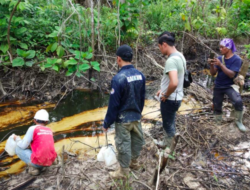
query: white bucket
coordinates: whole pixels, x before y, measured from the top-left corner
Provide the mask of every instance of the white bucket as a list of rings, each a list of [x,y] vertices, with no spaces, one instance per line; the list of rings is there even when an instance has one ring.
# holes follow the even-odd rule
[[[100,161],[104,161],[106,166],[110,166],[116,163],[117,161],[116,156],[113,145],[107,145],[109,146],[102,147],[100,151],[97,156],[97,160]]]
[[[14,135],[16,134],[12,134],[8,139],[5,146],[5,150],[10,156],[14,156],[16,154],[15,150],[16,146],[16,141],[14,139]]]

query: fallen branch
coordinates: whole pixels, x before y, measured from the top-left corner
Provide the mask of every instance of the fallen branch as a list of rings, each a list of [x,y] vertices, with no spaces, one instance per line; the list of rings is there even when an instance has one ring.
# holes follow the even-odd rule
[[[133,182],[136,182],[141,184],[145,186],[149,189],[151,190],[153,189],[149,187],[149,186],[142,182],[141,181],[133,180]]]
[[[4,97],[5,96],[7,95],[7,94],[4,89],[2,83],[0,79],[0,89]]]
[[[217,56],[219,55],[215,52],[215,51],[205,44],[198,38],[197,38],[194,36],[188,33],[183,31],[183,33],[184,33],[189,36],[193,39],[198,43],[199,43],[208,49],[212,52]]]
[[[69,152],[65,150],[64,152],[68,154],[70,156],[75,157],[78,156],[74,153]]]
[[[176,167],[167,167],[170,169],[184,170],[189,171],[196,171],[207,172],[216,173],[229,174],[238,175],[247,176],[250,174],[245,174],[233,172],[229,172],[217,171],[215,172],[211,170],[199,169],[186,168]]]
[[[155,66],[163,70],[164,70],[164,67],[157,63],[155,59],[149,55],[148,54],[144,54],[147,56],[145,57],[148,57]]]
[[[160,178],[160,173],[161,163],[161,159],[162,155],[160,152],[159,159],[159,163],[157,173],[157,177],[156,190],[158,189]]]
[[[82,142],[78,140],[73,140],[69,138],[69,140],[75,143],[79,142],[80,143],[85,145],[94,149],[98,149],[94,147]]]
[[[29,183],[33,182],[33,181],[37,178],[33,177],[31,178],[26,181],[21,183],[15,187],[10,190],[18,190],[23,188],[24,186],[29,185]]]

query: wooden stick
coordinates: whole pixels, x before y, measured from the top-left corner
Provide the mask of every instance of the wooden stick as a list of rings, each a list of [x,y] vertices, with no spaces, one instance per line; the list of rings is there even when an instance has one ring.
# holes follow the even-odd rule
[[[65,174],[64,161],[64,146],[63,144],[62,150],[61,157],[62,155],[61,159],[61,163],[62,171],[63,177]]]
[[[153,189],[149,187],[149,186],[142,182],[137,180],[133,180],[133,182],[136,182],[141,184],[145,186],[149,189],[151,190]]]
[[[15,190],[22,189],[22,187],[23,187],[34,181],[36,178],[34,177],[32,177],[26,181],[21,183],[15,187],[10,190]]]
[[[164,155],[162,161],[160,158],[159,162],[160,168],[157,169],[157,167],[154,171],[154,172],[153,176],[149,182],[150,185],[155,185],[157,181],[158,177],[159,174],[160,176],[160,174],[164,169],[168,163],[169,154],[168,153],[165,157]],[[175,135],[170,148],[170,154],[172,154],[175,149],[176,146],[178,142],[179,138],[180,135],[178,133]],[[159,155],[160,157],[162,156],[160,155]]]
[[[158,187],[160,179],[160,173],[161,163],[161,159],[162,155],[160,152],[159,159],[159,163],[157,171],[157,177],[156,190],[158,189]]]
[[[227,174],[240,175],[247,176],[250,174],[245,174],[233,172],[229,172],[217,171],[208,170],[202,169],[196,169],[188,168],[174,167],[167,167],[170,169],[187,170],[185,171],[199,171],[204,172],[219,173]]]
[[[144,54],[147,56],[145,57],[148,57],[155,66],[163,70],[164,70],[164,67],[157,63],[155,59],[149,55],[148,54]]]

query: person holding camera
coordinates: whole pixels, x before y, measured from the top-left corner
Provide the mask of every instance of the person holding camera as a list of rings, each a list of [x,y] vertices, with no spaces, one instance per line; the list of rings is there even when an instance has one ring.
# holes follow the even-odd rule
[[[213,93],[213,98],[214,112],[216,121],[220,122],[222,119],[222,105],[225,93],[229,97],[235,109],[236,124],[241,132],[245,132],[246,129],[242,122],[243,114],[243,106],[242,99],[239,92],[238,87],[235,83],[234,80],[237,76],[240,70],[242,63],[242,59],[237,55],[233,53],[237,51],[234,43],[232,39],[226,38],[220,42],[220,51],[222,55],[217,58],[210,59],[208,62],[210,66],[210,72],[213,77],[217,74],[215,81],[215,85]]]

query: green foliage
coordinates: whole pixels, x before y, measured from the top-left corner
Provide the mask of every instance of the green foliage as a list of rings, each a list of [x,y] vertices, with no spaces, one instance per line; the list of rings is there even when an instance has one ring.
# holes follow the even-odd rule
[[[173,31],[179,31],[184,29],[185,22],[182,19],[184,15],[185,6],[184,8],[182,5],[185,1],[186,0],[181,0],[177,1],[173,0],[171,1],[163,0],[161,1],[156,1],[156,3],[153,3],[148,6],[145,16],[146,16],[146,22],[151,30],[156,31],[166,31],[164,30]]]
[[[77,77],[81,77],[90,69],[100,72],[100,65],[97,61],[93,59],[93,51],[88,47],[92,47],[91,41],[92,33],[91,12],[90,8],[86,8],[78,4],[74,4],[74,8],[69,5],[67,0],[57,0],[49,1],[45,4],[43,0],[25,0],[21,1],[16,10],[11,21],[10,33],[9,37],[11,45],[12,61],[9,57],[10,52],[7,40],[7,32],[9,19],[12,11],[18,0],[0,0],[0,44],[1,66],[8,67],[38,67],[43,71],[49,69],[58,72],[62,70],[66,71],[66,76],[76,75]],[[148,44],[152,42],[155,36],[166,30],[171,31],[187,31],[195,35],[200,35],[204,37],[216,38],[246,36],[250,35],[250,0],[234,0],[232,5],[227,1],[214,0],[210,1],[196,0],[128,0],[120,4],[118,0],[112,0],[113,7],[102,6],[99,14],[97,5],[94,9],[94,22],[95,48],[98,42],[109,51],[114,51],[117,47],[117,43],[119,36],[121,40],[121,44],[127,43],[134,47],[136,42]]]
[[[182,31],[184,30],[207,37],[215,38],[220,37],[234,37],[242,35],[250,35],[250,5],[249,0],[242,1],[240,0],[235,0],[231,6],[229,2],[226,4],[220,4],[225,1],[214,0],[212,1],[193,0],[189,1],[183,0],[158,0],[148,6],[147,10],[145,14],[147,23],[150,30],[157,31]]]
[[[2,65],[6,65],[10,64],[13,67],[29,67],[38,66],[42,71],[49,69],[59,72],[62,69],[67,69],[66,76],[70,76],[76,72],[77,77],[83,75],[78,73],[86,72],[90,67],[100,72],[100,66],[97,61],[89,62],[88,60],[93,58],[92,50],[90,49],[86,52],[82,52],[80,56],[73,58],[75,55],[70,56],[68,52],[76,52],[80,54],[79,48],[80,48],[79,40],[80,36],[90,37],[90,34],[84,30],[80,34],[76,17],[72,17],[67,27],[61,23],[61,19],[67,19],[60,16],[62,12],[67,17],[73,12],[73,8],[64,7],[66,0],[60,1],[53,1],[54,5],[49,3],[45,5],[43,1],[33,1],[32,3],[27,0],[20,2],[11,21],[10,34],[10,38],[13,60],[11,64],[9,56],[8,52],[9,48],[7,40],[7,31],[10,15],[17,1],[4,0],[0,2],[0,12],[2,13],[0,16],[0,54],[4,54],[5,59],[0,59],[3,61]],[[76,10],[83,15],[81,19],[85,20],[86,10],[83,6],[75,5]],[[88,49],[89,44],[83,44],[82,48]],[[68,57],[64,57],[67,52]],[[90,20],[86,20],[88,23]],[[38,62],[40,64],[34,64]]]
[[[246,50],[245,54],[248,59],[250,59],[250,44],[246,45],[245,46]]]

